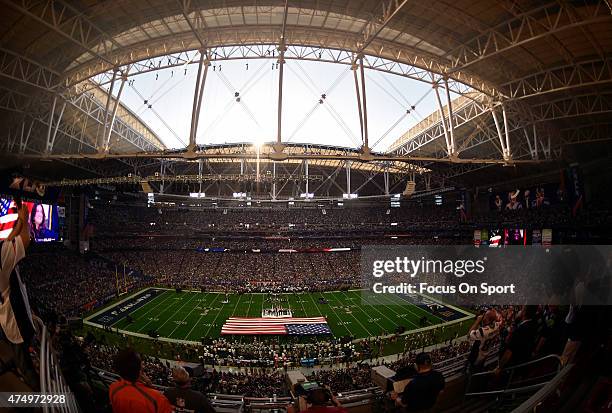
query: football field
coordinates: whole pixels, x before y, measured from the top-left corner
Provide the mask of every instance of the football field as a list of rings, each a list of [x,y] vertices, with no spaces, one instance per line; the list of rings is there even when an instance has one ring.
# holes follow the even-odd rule
[[[315,293],[292,293],[273,295],[263,293],[233,294],[206,292],[177,291],[169,289],[148,288],[96,312],[85,319],[85,323],[99,327],[106,326],[126,333],[144,337],[154,330],[161,338],[179,342],[200,342],[204,338],[219,338],[222,326],[229,317],[262,317],[262,310],[274,307],[290,308],[293,317],[309,317],[322,316],[326,318],[334,336],[361,338],[391,334],[401,325],[408,331],[443,324],[454,324],[474,316],[460,309],[424,301],[414,302],[414,298],[398,295],[381,295],[366,303],[362,301],[361,291],[356,290]]]

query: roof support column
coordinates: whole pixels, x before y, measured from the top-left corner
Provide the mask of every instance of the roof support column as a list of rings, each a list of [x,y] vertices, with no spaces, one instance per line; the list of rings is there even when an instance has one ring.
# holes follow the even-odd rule
[[[362,152],[365,154],[370,154],[368,136],[367,113],[365,77],[363,62],[363,55],[359,55],[353,62],[352,67],[354,78],[360,126],[362,145]],[[359,69],[359,76],[357,72]]]
[[[28,145],[29,139],[31,135],[32,130],[34,123],[34,119],[32,119],[26,135],[24,137],[25,119],[22,125],[22,138],[20,141],[20,153],[25,153],[25,151]]]
[[[384,185],[385,195],[389,195],[390,191],[389,182],[389,176],[388,165],[386,165],[385,168],[383,176],[384,181]]]
[[[57,102],[57,95],[54,97],[49,118],[47,133],[47,136],[45,148],[47,151],[50,145],[51,137],[51,131],[52,131],[54,115]]]
[[[101,141],[98,137],[96,145],[99,153],[103,150],[104,144],[104,140],[106,136],[108,117],[109,109],[113,91],[118,71],[119,70],[115,69],[112,77],[111,82],[107,96],[103,119],[103,132],[101,137]]]
[[[200,112],[201,110],[201,105],[203,98],[203,93],[210,61],[209,60],[207,49],[200,49],[200,60],[198,68],[192,111],[191,126],[190,131],[189,142],[187,150],[189,152],[195,152],[196,144],[196,138]]]
[[[363,62],[363,54],[359,60],[360,64],[361,86],[362,90],[363,110],[363,147],[365,150],[369,150],[368,133],[367,108],[366,90],[365,81],[365,76]]]
[[[272,176],[273,180],[272,181],[272,199],[275,200],[276,200],[277,195],[276,192],[277,187],[275,186],[277,185],[276,178],[276,163],[277,162],[273,161],[273,165]]]
[[[451,158],[456,157],[456,148],[454,136],[454,126],[453,117],[452,104],[448,82],[448,78],[446,76],[444,79],[447,100],[448,112],[448,123],[450,147],[449,155]]]
[[[163,194],[165,189],[165,172],[166,168],[165,159],[161,159],[160,166],[161,183],[160,186],[160,194]]]
[[[278,153],[282,152],[284,148],[282,141],[282,120],[283,98],[284,65],[285,61],[286,41],[285,36],[288,11],[288,0],[285,0],[283,18],[279,43],[279,56],[278,60],[279,68],[278,92],[277,115],[277,130],[276,143],[274,146],[274,151]]]
[[[281,146],[282,142],[282,118],[283,96],[283,89],[284,67],[285,60],[284,55],[286,48],[283,41],[279,48],[279,57],[278,61],[279,65],[279,79],[278,94],[277,117],[277,130],[276,143]]]
[[[547,143],[546,147],[542,141],[541,139],[540,142],[545,159],[550,159],[551,157],[551,143],[550,136],[548,136]]]
[[[16,135],[14,139],[11,137],[11,133],[10,128],[7,132],[7,136],[6,139],[4,139],[0,140],[0,142],[3,142],[3,148],[5,145],[7,153],[8,152],[13,152],[13,147],[15,143],[17,138],[16,139]]]
[[[347,160],[345,164],[346,168],[346,192],[347,194],[351,194],[351,161],[349,160]]]
[[[121,82],[114,105],[107,133],[105,137],[104,146],[104,152],[108,153],[110,149],[110,140],[116,117],[117,111],[119,106],[122,93],[125,83],[127,79],[127,74],[121,74]],[[106,131],[106,124],[105,129]]]
[[[529,152],[531,156],[532,159],[537,160],[539,157],[537,141],[536,134],[536,128],[534,123],[533,126],[533,143],[532,143],[526,128],[523,128],[523,130],[527,144],[528,144]]]
[[[504,155],[504,159],[507,160],[511,160],[511,151],[509,135],[509,125],[507,119],[506,111],[504,106],[502,104],[502,114],[504,123],[505,139],[506,144],[505,149],[506,147],[506,152]]]
[[[538,139],[537,131],[535,123],[532,125],[533,133],[533,144],[535,152],[535,158],[536,160],[540,158],[539,157],[537,147],[537,143]]]
[[[53,106],[50,118],[48,130],[46,146],[45,151],[48,154],[52,152],[57,135],[59,127],[66,105],[66,101],[64,101],[58,117],[55,123],[53,118],[54,116],[54,110],[56,106],[57,96],[55,96],[54,99]],[[53,134],[50,133],[53,128]]]
[[[307,199],[308,199],[309,189],[309,168],[308,159],[306,159],[304,160],[305,170],[305,191]]]
[[[198,197],[201,197],[202,192],[203,176],[203,159],[201,158],[199,159],[198,160],[198,172],[199,188],[199,192]]]
[[[493,117],[497,132],[500,145],[502,150],[502,154],[505,161],[511,160],[510,155],[508,144],[509,144],[509,140],[507,120],[505,111],[502,107],[503,113],[502,112],[504,123],[505,132],[503,135],[501,128],[498,118],[494,109],[491,112]]]
[[[445,117],[444,110],[440,95],[439,90],[438,91],[439,86],[436,82],[432,86],[435,92],[436,96],[442,124],[446,143],[447,153],[450,157],[453,152],[450,141],[448,128]]]
[[[256,176],[255,180],[257,184],[257,192],[259,192],[260,174],[260,153],[261,145],[256,145]]]

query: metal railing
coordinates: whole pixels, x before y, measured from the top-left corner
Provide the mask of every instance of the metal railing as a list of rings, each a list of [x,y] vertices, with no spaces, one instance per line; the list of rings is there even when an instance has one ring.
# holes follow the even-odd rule
[[[533,392],[543,387],[553,379],[560,371],[562,367],[561,359],[556,355],[549,355],[544,357],[514,366],[504,369],[500,375],[505,381],[496,380],[495,371],[491,371],[470,375],[465,396],[490,396]],[[498,388],[476,391],[472,389],[475,383],[482,385],[486,388],[492,383],[501,383]]]
[[[513,413],[517,413],[540,412],[540,408],[546,401],[549,397],[557,397],[559,388],[572,370],[575,365],[571,364],[564,367],[555,377],[528,399],[523,402],[520,406],[513,410]]]
[[[50,341],[49,333],[46,326],[40,318],[34,316],[33,319],[35,327],[39,336],[40,346],[40,350],[39,354],[40,360],[39,370],[40,388],[41,393],[56,395],[64,394],[66,398],[65,404],[47,405],[42,406],[42,412],[79,413],[80,411],[73,394],[65,381],[56,355]]]

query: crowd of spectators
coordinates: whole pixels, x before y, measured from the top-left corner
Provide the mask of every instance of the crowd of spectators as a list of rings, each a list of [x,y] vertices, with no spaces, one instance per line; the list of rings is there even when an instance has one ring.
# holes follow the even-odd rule
[[[227,366],[237,366],[242,367],[253,366],[281,368],[300,366],[303,360],[316,360],[316,364],[330,364],[345,363],[351,361],[359,360],[362,356],[361,347],[354,343],[338,339],[317,339],[309,342],[302,340],[296,340],[284,343],[275,343],[269,340],[263,339],[245,342],[233,341],[223,338],[218,338],[208,345],[203,345],[201,349],[201,360],[208,364]]]
[[[105,257],[125,265],[129,268],[153,277],[158,285],[212,291],[250,292],[261,291],[303,291],[338,290],[358,285],[360,276],[357,265],[359,261],[359,251],[335,253],[205,253],[194,251],[175,251],[131,251],[104,253]],[[285,281],[289,279],[293,281],[289,284]]]
[[[288,390],[284,373],[279,371],[254,370],[248,373],[236,372],[238,373],[224,372],[214,375],[209,389],[211,392],[225,394],[233,394],[242,395],[250,397],[272,397],[273,395],[282,396],[288,395]]]
[[[384,365],[396,372],[408,367],[412,367],[415,362],[417,355],[424,349],[415,347],[401,355],[398,354],[398,359],[394,361],[384,361],[378,360],[374,363],[357,363],[351,366],[343,368],[324,369],[316,370],[309,376],[309,379],[328,386],[338,392],[343,392],[361,389],[374,386],[372,379],[372,367]],[[428,351],[433,363],[438,367],[443,366],[446,361],[453,360],[461,356],[465,356],[469,352],[470,346],[470,341],[460,341],[436,347]]]
[[[119,280],[121,280],[121,291],[129,291],[150,284],[150,279],[132,274],[124,276],[122,269],[117,268],[114,264],[95,256],[84,256],[68,249],[55,246],[50,247],[41,245],[32,248],[27,259],[21,265],[21,274],[28,286],[30,293],[30,299],[40,311],[52,311],[66,316],[77,315],[106,300],[116,297]]]
[[[567,201],[541,204],[535,202],[515,201],[509,196],[509,202],[498,199],[499,207],[492,201],[489,206],[482,200],[473,202],[473,206],[467,211],[463,203],[455,201],[437,205],[420,202],[403,203],[401,208],[392,208],[389,204],[379,205],[327,206],[317,205],[290,207],[284,205],[268,206],[227,206],[219,207],[182,205],[166,206],[153,205],[149,207],[121,205],[92,204],[89,213],[89,221],[95,228],[96,236],[122,234],[159,236],[179,233],[183,235],[195,234],[226,235],[232,233],[273,233],[286,236],[305,236],[320,232],[334,233],[353,232],[367,232],[392,229],[427,231],[432,230],[456,231],[486,225],[497,227],[517,227],[529,229],[540,229],[544,227],[580,227],[600,225],[612,225],[608,206],[577,209]]]
[[[313,207],[303,208],[271,207],[251,207],[247,208],[233,207],[221,208],[165,207],[153,206],[149,208],[132,206],[133,207],[110,208],[106,205],[93,206],[89,212],[90,221],[100,233],[151,233],[155,234],[174,233],[187,229],[191,231],[218,232],[226,233],[236,231],[284,231],[305,233],[322,229],[347,230],[381,227],[388,227],[392,223],[396,223],[403,228],[414,226],[421,228],[430,227],[452,227],[459,223],[459,214],[453,205],[446,205],[433,209],[428,206],[420,205],[403,208],[377,207],[364,207],[346,208],[342,207],[326,208]]]
[[[112,372],[114,371],[113,361],[119,351],[118,347],[110,345],[93,343],[89,344],[84,344],[84,349],[89,359],[91,365],[100,369]],[[170,364],[156,357],[141,354],[143,368],[152,383],[161,386],[168,386],[170,382]]]

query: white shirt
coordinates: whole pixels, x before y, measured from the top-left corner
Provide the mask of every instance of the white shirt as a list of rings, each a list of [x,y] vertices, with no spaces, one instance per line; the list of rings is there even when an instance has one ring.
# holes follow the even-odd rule
[[[19,261],[25,257],[25,251],[21,236],[17,236],[11,241],[6,241],[2,242],[1,255],[0,284],[0,293],[2,297],[2,301],[0,304],[0,326],[8,340],[15,344],[19,344],[23,342],[13,311],[10,300],[10,279],[11,273],[15,270],[23,299],[26,306],[30,323],[32,323],[32,317],[27,295],[25,284],[21,281],[17,265]]]
[[[491,326],[487,326],[480,328],[476,328],[469,333],[470,342],[480,341],[479,353],[475,364],[482,364],[490,354],[495,350],[494,346],[498,337],[499,337],[501,322],[496,322]]]

